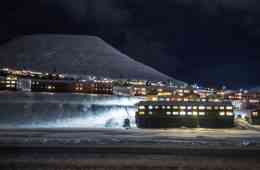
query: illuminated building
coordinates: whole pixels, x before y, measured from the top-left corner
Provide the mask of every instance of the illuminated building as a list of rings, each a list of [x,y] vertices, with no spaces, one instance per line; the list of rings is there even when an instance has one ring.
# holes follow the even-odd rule
[[[138,110],[136,113],[136,123],[139,128],[166,128],[183,127],[181,126],[190,127],[217,128],[225,128],[234,126],[234,118],[233,107],[231,102],[199,102],[195,101],[191,102],[179,101],[143,101],[137,104]]]
[[[109,95],[113,94],[113,86],[111,81],[82,81],[62,80],[44,80],[34,79],[36,80],[32,80],[32,85],[31,85],[33,93],[34,92],[71,92],[80,93],[99,94],[109,94]]]
[[[2,90],[8,90],[15,91],[17,90],[17,86],[18,78],[15,76],[9,76],[5,77],[1,77],[0,88]]]
[[[249,122],[254,125],[260,125],[260,109],[254,109],[256,110],[252,110],[250,113],[249,118]]]

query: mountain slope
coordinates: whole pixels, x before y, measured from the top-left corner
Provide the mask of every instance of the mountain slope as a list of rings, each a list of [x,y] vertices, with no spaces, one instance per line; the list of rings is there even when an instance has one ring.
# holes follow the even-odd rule
[[[24,36],[9,42],[1,47],[0,48],[0,66],[4,67],[19,68],[25,68],[45,72],[51,72],[55,69],[59,72],[71,74],[77,74],[86,75],[91,74],[101,76],[116,78],[130,78],[156,80],[167,80],[171,78],[146,65],[140,63],[132,59],[118,51],[99,38],[91,36],[60,35],[53,35],[48,34],[44,35],[38,35]]]

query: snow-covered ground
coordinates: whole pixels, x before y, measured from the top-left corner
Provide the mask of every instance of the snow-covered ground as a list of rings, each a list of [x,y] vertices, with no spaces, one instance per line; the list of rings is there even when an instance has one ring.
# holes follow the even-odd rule
[[[122,125],[125,118],[130,118],[133,127],[135,127],[135,113],[136,109],[134,105],[143,99],[137,97],[115,96],[90,95],[82,94],[68,94],[60,93],[62,94],[44,93],[25,93],[5,92],[1,92],[0,99],[0,128],[122,128]]]

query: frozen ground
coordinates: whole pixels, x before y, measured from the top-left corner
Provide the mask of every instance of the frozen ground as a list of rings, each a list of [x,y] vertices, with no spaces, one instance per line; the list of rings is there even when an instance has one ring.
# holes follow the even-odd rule
[[[41,170],[45,169],[54,170],[71,170],[94,169],[100,170],[125,169],[197,169],[235,169],[239,170],[252,169],[260,169],[259,157],[260,153],[260,127],[256,126],[251,126],[240,120],[237,123],[241,129],[237,128],[231,129],[178,129],[156,130],[144,130],[135,128],[128,130],[121,129],[124,118],[129,117],[134,124],[135,105],[141,98],[110,96],[104,96],[69,94],[31,93],[16,93],[2,92],[0,96],[0,106],[1,110],[0,121],[0,169],[15,170]]]
[[[213,129],[180,129],[158,130],[146,130],[134,129],[130,130],[114,129],[15,129],[2,129],[0,132],[0,169],[17,169],[22,170],[27,169],[32,170],[36,169],[40,170],[47,169],[54,170],[62,169],[67,170],[98,169],[102,170],[123,169],[174,169],[178,170],[189,169],[199,170],[216,169],[236,169],[238,170],[251,169],[259,170],[260,166],[259,160],[260,150],[260,135],[259,131],[255,130],[223,129],[219,130]]]

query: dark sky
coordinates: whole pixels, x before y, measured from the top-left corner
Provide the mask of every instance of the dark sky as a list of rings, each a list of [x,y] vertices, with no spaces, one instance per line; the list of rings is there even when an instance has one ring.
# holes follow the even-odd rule
[[[0,6],[0,42],[3,43],[9,39],[19,35],[37,33],[87,34],[99,36],[123,52],[135,59],[151,66],[175,78],[183,80],[190,83],[196,82],[202,85],[212,86],[219,85],[217,86],[226,85],[232,87],[244,87],[260,85],[260,4],[259,0],[144,0],[23,0],[2,0]]]

